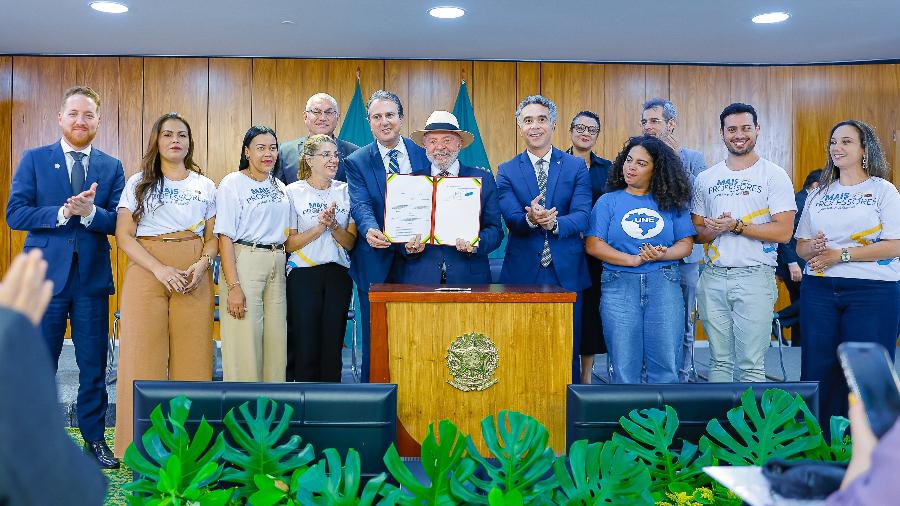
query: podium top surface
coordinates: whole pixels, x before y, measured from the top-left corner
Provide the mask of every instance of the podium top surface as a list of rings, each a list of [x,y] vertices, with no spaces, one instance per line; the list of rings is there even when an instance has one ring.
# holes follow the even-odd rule
[[[423,285],[401,284],[372,284],[369,291],[369,301],[374,302],[474,302],[517,303],[574,303],[577,295],[558,286],[544,285],[506,285],[502,284],[478,285]]]

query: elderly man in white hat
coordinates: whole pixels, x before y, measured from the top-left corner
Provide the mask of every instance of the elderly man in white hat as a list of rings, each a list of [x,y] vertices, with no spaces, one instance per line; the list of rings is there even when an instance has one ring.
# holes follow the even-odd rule
[[[473,245],[470,238],[457,238],[454,245],[437,245],[423,244],[415,239],[406,244],[406,260],[400,282],[415,284],[489,284],[491,280],[488,254],[500,246],[503,236],[495,179],[489,169],[471,167],[460,164],[458,157],[461,150],[473,142],[474,136],[469,132],[460,129],[457,117],[446,111],[435,111],[429,117],[424,128],[411,134],[411,139],[426,150],[426,155],[431,164],[431,175],[437,177],[476,177],[481,179],[480,233],[477,244]]]

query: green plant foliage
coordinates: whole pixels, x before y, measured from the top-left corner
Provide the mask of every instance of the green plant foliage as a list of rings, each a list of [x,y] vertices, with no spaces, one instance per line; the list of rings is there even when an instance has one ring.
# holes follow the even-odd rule
[[[301,476],[308,470],[304,468],[298,468],[293,472],[290,481],[289,485],[279,479],[270,475],[255,475],[254,480],[257,490],[249,497],[248,504],[252,506],[297,506],[302,504],[294,499],[299,491],[299,487],[298,483]]]
[[[733,465],[762,465],[772,458],[776,457],[791,460],[806,458],[807,453],[821,445],[821,433],[811,432],[811,427],[803,411],[808,409],[799,395],[793,396],[780,389],[768,389],[763,394],[758,406],[752,390],[748,388],[741,396],[741,405],[728,411],[727,418],[730,423],[731,432],[727,430],[716,420],[711,420],[707,426],[708,440],[705,435],[701,440],[700,448],[706,448],[705,444],[709,444],[714,457]]]
[[[359,455],[354,449],[349,449],[346,460],[346,464],[342,466],[339,453],[334,448],[324,449],[324,458],[304,473],[299,480],[298,498],[300,503],[306,505],[337,506],[368,506],[373,505],[386,479],[386,475],[382,473],[368,481],[363,489],[361,497],[359,494],[361,467]],[[382,504],[395,502],[400,493],[397,489],[388,493],[388,497]]]
[[[440,421],[438,425],[439,440],[434,437],[434,424],[429,425],[426,436],[421,446],[421,461],[425,473],[431,481],[427,484],[420,483],[403,462],[392,443],[384,457],[384,462],[393,478],[403,487],[405,493],[399,494],[394,486],[385,486],[383,493],[389,498],[393,493],[400,505],[453,505],[461,503],[451,494],[450,487],[451,475],[462,482],[469,478],[475,467],[472,462],[463,459],[466,449],[466,438],[453,423],[446,419]]]
[[[255,415],[250,413],[248,401],[239,407],[240,414],[249,429],[249,433],[244,430],[237,420],[233,409],[226,414],[224,423],[237,447],[232,446],[226,442],[223,457],[230,465],[221,476],[223,480],[241,485],[241,492],[246,498],[259,490],[255,480],[256,475],[268,475],[283,482],[297,469],[304,469],[314,458],[314,452],[310,444],[297,454],[287,457],[299,447],[302,438],[296,435],[290,437],[285,443],[278,445],[283,439],[288,428],[293,409],[284,403],[282,414],[277,424],[273,427],[280,403],[260,396],[256,401]]]
[[[557,458],[552,467],[559,486],[555,495],[555,504],[567,506],[580,506],[613,504],[652,505],[654,502],[649,490],[651,482],[648,467],[622,447],[611,442],[601,443],[589,443],[585,440],[578,440],[570,447],[568,455]]]
[[[517,490],[513,490],[508,493],[504,494],[503,491],[495,487],[490,492],[488,495],[488,502],[489,506],[524,506],[524,501],[522,495]]]
[[[849,419],[842,417],[832,416],[830,420],[830,441],[826,441],[823,436],[819,446],[808,454],[808,458],[828,462],[849,462],[852,451],[852,446],[850,442],[849,427]],[[815,426],[818,427],[817,421]]]
[[[504,498],[513,497],[512,492],[516,490],[526,504],[540,504],[548,501],[557,484],[554,476],[549,473],[555,460],[554,452],[548,447],[549,433],[541,423],[532,417],[516,412],[503,410],[498,413],[496,425],[493,416],[486,417],[481,424],[483,438],[488,449],[498,463],[494,465],[480,455],[471,438],[467,438],[468,460],[473,461],[483,469],[489,479],[483,480],[471,474],[466,481],[455,475],[453,493],[468,503],[489,504],[489,493],[495,488],[499,489]]]
[[[142,435],[141,442],[150,459],[145,458],[132,443],[125,452],[125,464],[141,476],[136,480],[122,487],[131,492],[130,504],[181,504],[181,500],[208,501],[203,504],[216,504],[217,498],[224,496],[227,500],[231,490],[211,492],[209,488],[215,485],[222,474],[223,469],[220,459],[223,454],[225,443],[221,432],[213,441],[213,428],[202,418],[192,440],[184,427],[190,410],[191,401],[182,395],[169,400],[169,413],[164,416],[160,404],[151,412],[151,427]]]
[[[612,442],[624,448],[635,455],[648,466],[651,480],[651,493],[661,493],[672,483],[688,483],[691,489],[710,482],[710,478],[704,473],[702,468],[713,464],[712,454],[708,448],[699,453],[697,445],[683,440],[680,452],[672,448],[674,437],[679,425],[677,414],[671,406],[666,406],[665,412],[655,409],[632,410],[627,417],[620,417],[620,424],[630,437],[615,433]]]

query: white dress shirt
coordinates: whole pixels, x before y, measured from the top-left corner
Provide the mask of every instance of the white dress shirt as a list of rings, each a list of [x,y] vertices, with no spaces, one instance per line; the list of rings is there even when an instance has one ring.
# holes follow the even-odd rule
[[[408,153],[407,152],[405,143],[401,137],[394,148],[388,148],[384,146],[378,141],[377,144],[386,172],[389,172],[389,158],[388,154],[392,149],[396,149],[399,153],[397,159],[400,174],[408,174],[412,173],[412,168]]]
[[[82,160],[85,172],[84,181],[87,181],[88,166],[92,148],[91,144],[80,150],[76,150],[69,145],[63,137],[60,142],[66,163],[69,179],[71,182],[71,174],[75,161],[70,152],[77,151],[85,154]],[[96,206],[92,206],[92,210],[89,215],[80,217],[81,224],[87,227],[92,223],[96,213]],[[58,211],[57,218],[57,227],[66,225],[70,218],[66,218],[64,214],[64,206],[61,206]]]
[[[458,177],[459,174],[460,164],[457,159],[447,170],[452,177]],[[431,170],[431,176],[436,177],[440,174],[441,170],[432,163]]]

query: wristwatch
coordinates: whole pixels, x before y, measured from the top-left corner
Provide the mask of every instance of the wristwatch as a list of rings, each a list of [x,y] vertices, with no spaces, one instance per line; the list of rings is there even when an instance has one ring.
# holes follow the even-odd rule
[[[840,261],[844,263],[852,261],[851,260],[851,255],[848,248],[844,248],[841,250]]]

